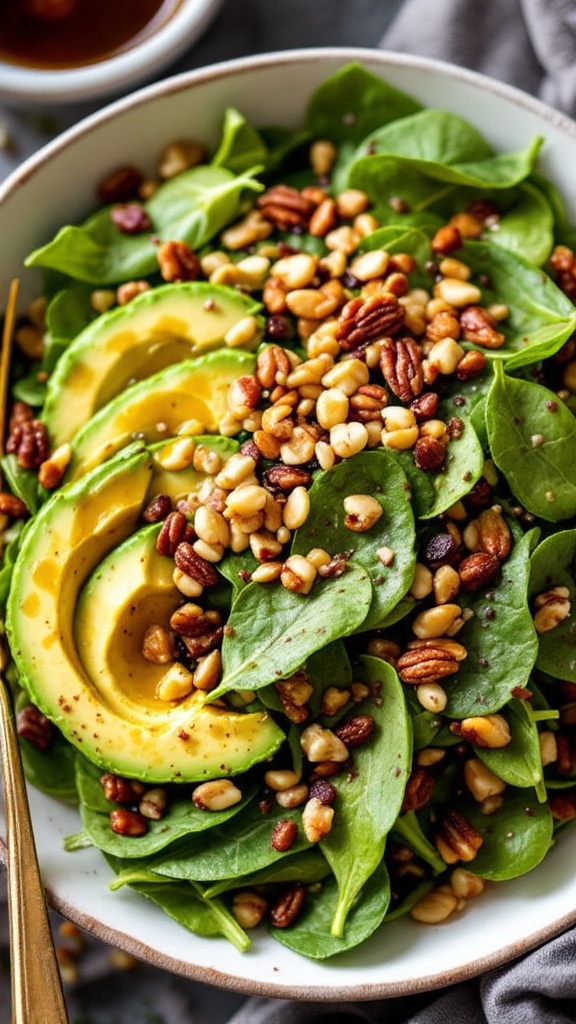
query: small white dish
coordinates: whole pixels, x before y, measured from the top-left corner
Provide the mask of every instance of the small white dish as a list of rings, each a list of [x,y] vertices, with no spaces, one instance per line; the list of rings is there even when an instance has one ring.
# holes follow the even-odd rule
[[[4,288],[12,276],[21,276],[23,303],[36,294],[39,273],[23,269],[24,257],[62,225],[82,219],[92,208],[97,184],[113,169],[130,162],[151,173],[159,153],[168,141],[193,136],[214,147],[225,108],[233,104],[258,126],[300,124],[312,89],[351,60],[358,62],[427,105],[450,110],[471,120],[497,150],[518,149],[536,134],[544,137],[539,166],[563,192],[571,219],[576,220],[576,200],[572,170],[576,163],[576,123],[522,92],[469,71],[428,60],[370,50],[341,48],[300,50],[236,60],[164,80],[112,104],[68,130],[23,164],[0,188],[0,237],[11,241],[0,248],[0,280]],[[200,938],[187,932],[144,899],[125,888],[112,894],[107,887],[113,875],[97,850],[64,853],[62,839],[80,828],[77,811],[31,790],[32,815],[43,877],[52,906],[90,933],[166,970],[238,992],[281,998],[332,1001],[392,997],[445,986],[495,968],[546,941],[576,922],[576,875],[573,864],[576,832],[567,830],[539,868],[512,882],[488,885],[484,894],[446,924],[425,927],[405,918],[384,926],[360,948],[326,962],[303,959],[258,930],[251,951],[241,954],[223,940]],[[0,835],[5,833],[0,813]]]
[[[0,96],[4,102],[39,106],[90,101],[127,93],[158,75],[162,70],[172,64],[201,37],[215,17],[221,5],[221,0],[182,0],[175,11],[150,35],[142,33],[142,40],[114,55],[88,65],[52,70],[30,67],[0,60]]]

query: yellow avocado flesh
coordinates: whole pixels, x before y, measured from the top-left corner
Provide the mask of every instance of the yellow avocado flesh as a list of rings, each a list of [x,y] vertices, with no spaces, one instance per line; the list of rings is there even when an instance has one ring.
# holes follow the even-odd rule
[[[102,315],[82,331],[63,354],[49,380],[43,416],[53,447],[70,441],[91,416],[133,382],[147,378],[165,367],[221,346],[228,331],[243,318],[257,312],[260,307],[255,301],[233,289],[204,282],[187,282],[162,286],[144,292],[129,303]]]
[[[63,488],[44,506],[28,530],[14,570],[6,620],[8,638],[20,681],[32,700],[87,757],[108,771],[152,781],[193,781],[241,771],[272,755],[285,737],[266,712],[243,714],[201,704],[199,697],[175,705],[151,699],[152,683],[144,684],[141,698],[130,680],[123,677],[127,659],[115,664],[115,641],[106,647],[102,657],[110,656],[108,676],[101,674],[97,682],[88,674],[76,646],[74,624],[80,589],[102,560],[134,531],[149,493],[152,459],[147,451],[131,451],[120,455],[81,482]],[[126,610],[126,599],[119,609],[120,623]]]
[[[230,384],[242,374],[254,372],[254,356],[224,349],[194,360],[188,360],[164,369],[149,379],[131,386],[105,406],[89,420],[73,441],[73,452],[67,475],[67,481],[76,480],[100,464],[133,440],[135,436],[149,443],[172,437],[186,421],[197,420],[206,433],[216,433],[220,421],[227,410],[227,395]]]

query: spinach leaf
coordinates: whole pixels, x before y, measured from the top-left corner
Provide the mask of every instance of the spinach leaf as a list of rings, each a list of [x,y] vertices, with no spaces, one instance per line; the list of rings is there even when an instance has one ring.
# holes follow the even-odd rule
[[[553,678],[576,682],[576,530],[570,529],[556,532],[546,538],[536,547],[531,559],[530,592],[531,598],[556,586],[564,586],[568,588],[571,607],[569,616],[548,632],[540,633],[536,667]]]
[[[467,658],[460,664],[458,673],[445,683],[449,701],[445,710],[448,717],[460,718],[497,711],[511,699],[513,688],[526,686],[537,655],[538,643],[527,598],[530,567],[530,553],[535,537],[533,530],[516,542],[508,559],[502,563],[499,576],[487,590],[459,596],[460,606],[473,612],[472,616],[458,633],[458,641],[462,643],[468,652]]]
[[[206,812],[195,807],[189,795],[175,798],[162,819],[149,822],[149,830],[145,835],[137,837],[119,835],[111,830],[109,816],[111,810],[118,806],[106,800],[94,769],[82,758],[78,763],[76,778],[81,807],[81,813],[84,830],[90,837],[94,845],[105,853],[126,859],[132,858],[141,859],[157,853],[177,840],[215,828],[238,813],[244,813],[255,795],[255,788],[249,789],[241,802],[224,811]]]
[[[347,917],[358,894],[382,861],[387,836],[400,811],[411,762],[411,729],[401,684],[392,666],[378,658],[363,656],[360,660],[361,677],[371,688],[374,695],[358,707],[358,714],[367,713],[374,719],[375,729],[368,742],[354,749],[352,772],[332,778],[337,792],[337,803],[332,829],[322,841],[322,851],[333,871],[338,884],[338,896],[332,921],[331,934],[340,939],[343,935]]]
[[[447,423],[455,414],[462,420],[463,429],[459,437],[452,438],[447,445],[445,462],[441,470],[433,472],[421,470],[415,463],[411,451],[394,452],[394,457],[402,466],[410,483],[413,499],[412,503],[415,516],[420,519],[428,519],[438,516],[467,494],[482,474],[484,466],[484,454],[481,444],[469,418],[467,422],[459,414],[459,410],[454,409],[453,398],[441,402],[438,408],[438,416]]]
[[[352,63],[339,70],[318,86],[310,98],[305,117],[305,125],[312,135],[319,138],[327,138],[336,143],[351,141],[358,143],[367,135],[382,125],[421,109],[421,105],[415,100],[356,63]]]
[[[331,554],[351,551],[350,565],[358,565],[369,574],[374,589],[369,613],[361,623],[363,629],[369,629],[381,622],[407,592],[413,579],[415,562],[415,539],[414,518],[410,504],[407,481],[402,470],[384,449],[361,453],[349,460],[344,460],[328,472],[320,473],[310,489],[310,512],[303,526],[298,529],[293,539],[292,552],[305,555],[311,548],[324,546],[326,538],[330,538]],[[366,532],[354,533],[345,524],[344,499],[351,494],[364,494],[376,497],[384,510],[378,521]],[[395,551],[392,566],[384,567],[378,556],[378,551],[384,545]]]
[[[467,805],[461,812],[483,835],[483,843],[474,859],[472,867],[474,873],[485,879],[500,881],[517,877],[531,870],[539,864],[548,852],[552,843],[553,823],[551,814],[547,804],[539,803],[535,796],[522,791],[514,794],[505,794],[502,808],[487,816],[483,814],[479,805]]]
[[[311,592],[305,596],[288,590],[279,583],[266,584],[250,583],[244,588],[233,603],[222,646],[223,675],[220,684],[209,696],[213,699],[233,689],[254,690],[292,674],[303,665],[311,654],[331,641],[354,631],[365,619],[372,600],[372,587],[369,576],[361,567],[349,565],[342,577],[316,582]],[[256,622],[259,626],[256,634],[253,626]]]
[[[50,372],[54,367],[57,360],[64,350],[85,327],[96,318],[97,314],[91,304],[90,299],[93,289],[86,285],[74,284],[68,287],[60,289],[52,298],[48,305],[46,312],[46,330],[45,349],[42,366],[46,372]]]
[[[467,241],[457,253],[470,266],[477,280],[482,281],[483,304],[502,303],[508,306],[509,314],[505,322],[499,323],[499,328],[506,336],[506,342],[500,349],[487,351],[485,355],[492,360],[506,360],[508,370],[532,364],[555,353],[576,328],[576,311],[574,305],[543,271],[518,254],[488,242]]]
[[[553,211],[543,192],[528,181],[519,186],[519,198],[490,229],[488,240],[518,254],[538,266],[542,266],[548,258],[554,243],[554,222]]]
[[[38,512],[41,502],[39,491],[38,476],[36,472],[21,467],[15,454],[9,454],[0,459],[0,464],[10,491],[25,504],[31,514],[34,515]]]
[[[210,882],[235,878],[241,882],[245,876],[283,861],[287,855],[272,848],[270,842],[272,831],[278,819],[293,820],[299,825],[301,820],[301,808],[279,810],[277,814],[264,814],[256,802],[252,802],[233,823],[218,825],[211,830],[209,845],[203,836],[191,837],[152,861],[149,865],[158,873],[167,877]],[[310,848],[310,844],[300,828],[296,839],[290,850],[290,857]],[[209,815],[214,812],[202,812]]]
[[[164,183],[144,206],[152,221],[153,231],[135,235],[123,233],[112,223],[109,207],[102,208],[91,216],[82,226],[69,225],[61,228],[53,240],[35,251],[27,258],[26,265],[48,267],[62,272],[78,280],[101,286],[150,275],[158,270],[156,237],[162,240],[178,239],[194,249],[201,247],[234,218],[239,210],[240,198],[245,189],[260,191],[263,186],[253,177],[254,171],[237,176],[223,167],[200,165],[182,173]]]
[[[288,855],[281,860],[244,876],[241,880],[242,888],[249,888],[271,884],[277,885],[284,882],[298,882],[305,885],[311,885],[324,880],[332,871],[318,848],[314,847],[293,855]],[[237,889],[239,884],[239,879],[236,877],[228,879],[224,879],[209,886],[205,891],[205,895],[210,898],[227,891]]]
[[[535,787],[538,800],[543,803],[546,799],[541,755],[535,716],[527,701],[511,700],[506,707],[506,715],[511,733],[511,742],[503,749],[474,748],[478,757],[494,774],[507,783],[517,788]]]
[[[167,881],[151,872],[137,871],[132,873],[122,873],[117,882],[110,887],[116,889],[122,884],[128,884],[135,891],[149,899],[165,913],[191,932],[204,937],[221,936],[228,939],[239,951],[244,952],[251,946],[251,940],[222,902],[218,900],[205,898],[201,887],[192,882]]]
[[[22,520],[17,522],[11,527],[10,534],[10,538],[3,551],[0,572],[0,612],[3,617],[10,588],[13,567],[14,565],[23,540],[25,523]]]
[[[364,139],[358,149],[358,159],[366,158],[376,162],[380,154],[414,161],[418,168],[430,174],[435,171],[442,175],[449,173],[450,166],[473,161],[483,161],[492,157],[492,149],[477,129],[467,121],[450,112],[428,108],[383,125]],[[449,176],[440,180],[454,180]]]
[[[75,777],[76,750],[63,737],[56,729],[54,738],[48,749],[42,750],[37,746],[24,738],[20,738],[20,749],[23,766],[27,782],[43,793],[63,802],[75,804],[77,800],[77,791]],[[13,687],[15,691],[15,707],[17,712],[31,702],[27,693],[19,689],[17,685]]]
[[[553,392],[538,383],[506,376],[499,365],[486,403],[486,421],[492,457],[496,465],[504,475],[516,499],[530,512],[546,520],[556,522],[576,515],[576,480],[574,476],[574,449],[576,442],[576,418],[557,397]]]
[[[441,874],[446,870],[446,865],[436,849],[426,836],[415,812],[408,811],[397,818],[392,831],[392,835],[406,845],[420,858],[431,867],[436,874]]]
[[[365,884],[352,905],[348,916],[346,931],[343,936],[336,936],[330,932],[330,923],[334,916],[338,902],[338,888],[335,879],[326,880],[319,888],[307,891],[304,908],[294,923],[287,929],[268,928],[272,937],[287,947],[312,959],[325,959],[353,948],[366,940],[383,921],[390,901],[390,884],[386,866],[382,862]]]
[[[211,161],[212,166],[222,166],[237,174],[243,174],[256,165],[266,165],[268,160],[268,148],[259,132],[249,123],[241,112],[231,107],[225,111],[221,140],[217,151]]]

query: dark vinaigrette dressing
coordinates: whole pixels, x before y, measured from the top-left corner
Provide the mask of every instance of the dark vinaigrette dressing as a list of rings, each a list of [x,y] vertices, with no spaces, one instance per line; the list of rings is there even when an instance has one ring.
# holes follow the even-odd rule
[[[13,64],[46,69],[63,69],[94,63],[113,56],[132,47],[151,35],[168,20],[180,5],[181,0],[0,0],[0,60]]]

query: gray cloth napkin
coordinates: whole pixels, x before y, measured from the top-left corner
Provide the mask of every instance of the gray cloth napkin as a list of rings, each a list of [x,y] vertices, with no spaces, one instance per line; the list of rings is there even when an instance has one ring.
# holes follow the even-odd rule
[[[129,971],[113,970],[113,952],[87,936],[77,962],[78,976],[65,984],[71,1022],[82,1024],[200,1024],[209,1019],[212,1024],[532,1024],[573,1024],[576,1020],[576,930],[570,930],[522,959],[477,979],[437,992],[386,1001],[328,1004],[244,997],[212,989],[136,962]],[[576,117],[576,0],[407,0],[379,44],[386,49],[437,58],[486,73],[533,93],[554,106]],[[0,873],[0,1024],[9,1022],[6,918]],[[54,932],[63,944],[60,918],[53,914]],[[470,942],[474,942],[474,922],[470,920]]]

